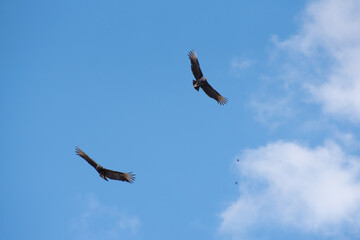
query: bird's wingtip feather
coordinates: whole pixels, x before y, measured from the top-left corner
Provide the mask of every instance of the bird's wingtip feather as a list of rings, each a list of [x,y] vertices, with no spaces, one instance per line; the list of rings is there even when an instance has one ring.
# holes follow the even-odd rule
[[[81,150],[78,146],[75,146],[75,152],[78,156]]]
[[[219,98],[218,102],[220,105],[225,105],[228,101],[228,99],[221,96],[220,95],[220,100]]]
[[[126,178],[128,182],[132,184],[135,180],[135,174],[131,173],[133,172],[129,172],[127,173],[126,174]]]
[[[197,55],[195,50],[190,50],[188,54],[188,56],[190,59],[193,58],[197,58]]]

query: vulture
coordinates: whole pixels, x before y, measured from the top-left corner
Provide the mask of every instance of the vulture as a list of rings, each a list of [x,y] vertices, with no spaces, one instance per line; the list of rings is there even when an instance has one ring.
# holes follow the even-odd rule
[[[197,56],[196,52],[193,50],[188,53],[188,56],[191,62],[191,69],[194,76],[196,80],[197,81],[193,80],[193,86],[198,92],[200,86],[206,94],[211,98],[215,99],[220,105],[225,105],[228,101],[228,100],[222,96],[208,83],[206,78],[203,76]]]
[[[135,180],[135,176],[132,172],[126,173],[110,170],[103,167],[97,163],[79,148],[77,146],[75,149],[75,153],[81,157],[88,162],[91,166],[95,168],[96,170],[100,175],[100,177],[107,181],[108,181],[107,177],[108,178],[115,180],[125,181],[131,183]]]

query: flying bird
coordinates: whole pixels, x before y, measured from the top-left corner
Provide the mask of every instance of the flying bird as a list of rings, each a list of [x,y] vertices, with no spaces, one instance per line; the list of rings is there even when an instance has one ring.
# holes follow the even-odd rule
[[[132,172],[126,173],[110,170],[103,167],[97,163],[79,148],[77,146],[75,149],[75,153],[84,159],[92,166],[93,166],[100,175],[100,177],[107,181],[109,180],[107,178],[115,180],[125,181],[131,183],[135,180],[135,176]]]
[[[228,100],[222,96],[208,83],[206,78],[203,76],[197,56],[196,52],[192,49],[188,54],[188,56],[191,62],[191,69],[194,76],[196,80],[197,81],[193,80],[193,86],[198,92],[200,86],[206,94],[210,97],[216,100],[220,105],[225,105],[228,101]]]

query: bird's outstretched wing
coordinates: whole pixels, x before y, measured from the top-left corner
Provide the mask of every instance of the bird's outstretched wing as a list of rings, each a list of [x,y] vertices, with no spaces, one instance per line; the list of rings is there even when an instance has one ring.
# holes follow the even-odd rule
[[[191,50],[188,54],[188,56],[191,62],[191,69],[193,74],[197,81],[198,80],[203,76],[199,63],[196,52],[193,50]]]
[[[131,173],[133,172],[126,173],[115,171],[107,169],[105,169],[105,173],[106,177],[111,178],[109,179],[124,181],[131,183],[133,183],[135,180],[135,174]]]
[[[201,87],[206,94],[210,97],[214,99],[221,105],[227,104],[228,100],[222,96],[206,81],[205,81],[203,85]]]
[[[75,149],[75,153],[84,159],[92,166],[96,169],[97,165],[98,166],[100,165],[98,164],[85,153],[79,148],[77,146]]]

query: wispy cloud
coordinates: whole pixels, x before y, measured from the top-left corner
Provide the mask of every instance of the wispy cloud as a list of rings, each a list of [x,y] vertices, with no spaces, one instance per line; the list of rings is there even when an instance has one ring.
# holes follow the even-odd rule
[[[352,133],[346,132],[335,131],[334,136],[348,151],[356,151],[360,149],[360,143],[356,136]]]
[[[269,97],[261,99],[257,96],[250,99],[249,107],[255,111],[255,119],[261,123],[271,128],[272,129],[276,129],[280,125],[286,122],[291,117],[295,115],[295,110],[291,106],[289,98],[269,98]]]
[[[231,68],[231,72],[236,76],[240,76],[245,73],[245,71],[254,66],[255,63],[256,65],[256,61],[255,60],[243,57],[237,57],[233,59],[230,64]]]
[[[360,169],[358,157],[346,154],[337,144],[330,142],[315,148],[310,148],[297,143],[280,141],[255,149],[246,150],[240,155],[238,169],[241,179],[239,187],[240,197],[228,207],[221,215],[223,220],[220,228],[221,232],[231,235],[235,239],[246,237],[250,232],[263,224],[271,224],[275,228],[292,228],[307,232],[329,235],[335,235],[340,234],[343,227],[349,228],[355,231],[359,229],[358,224],[360,213],[360,181],[359,177]]]
[[[93,195],[90,195],[85,197],[81,197],[80,201],[84,202],[84,210],[79,216],[75,217],[72,226],[72,228],[76,234],[77,233],[80,238],[87,239],[118,239],[125,234],[135,235],[141,225],[140,221],[137,217],[133,216],[129,216],[121,212],[117,207],[113,206],[108,206],[100,202],[97,197]]]
[[[231,62],[231,66],[234,71],[237,71],[245,69],[250,67],[255,64],[255,62],[254,60],[246,59],[242,59],[236,58]]]

